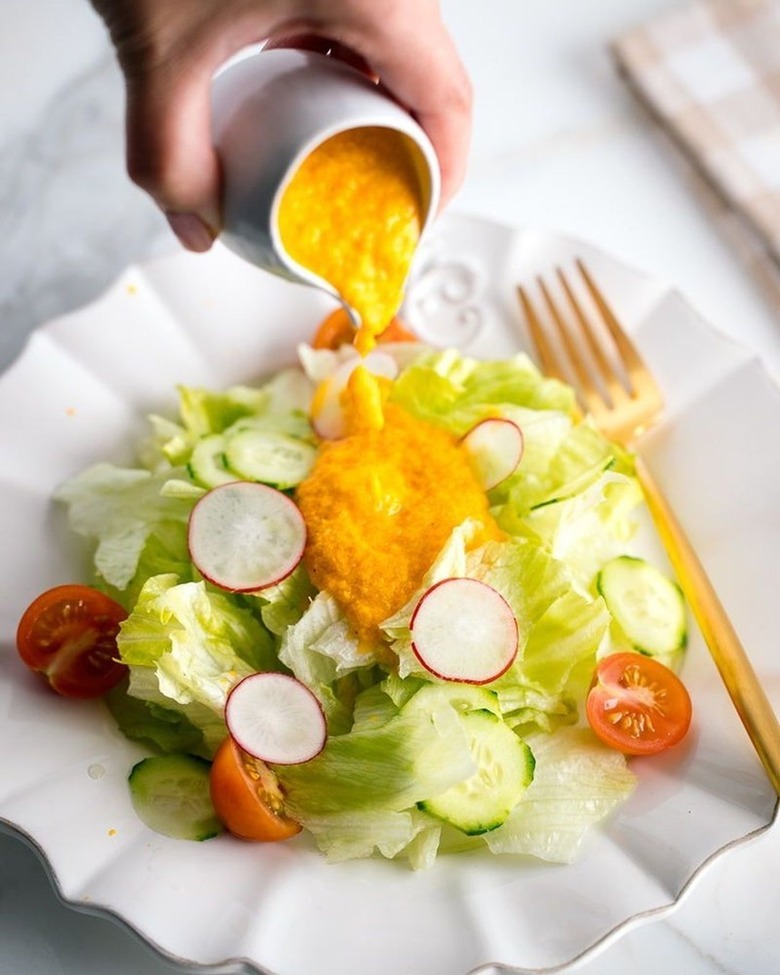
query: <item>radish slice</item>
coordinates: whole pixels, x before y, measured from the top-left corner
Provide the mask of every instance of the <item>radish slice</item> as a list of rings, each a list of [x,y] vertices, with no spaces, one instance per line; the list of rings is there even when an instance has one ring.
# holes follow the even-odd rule
[[[294,677],[274,672],[263,672],[249,675],[235,685],[228,696],[225,707],[225,718],[229,733],[239,747],[254,757],[273,764],[293,765],[309,761],[322,751],[327,737],[326,719],[319,701],[307,687]]]
[[[302,558],[306,541],[306,526],[299,509],[285,494],[265,484],[241,481],[235,481],[214,488],[201,497],[191,512],[188,528],[188,547],[193,563],[206,579],[223,589],[236,592],[251,592],[266,588],[279,582],[290,574]]]
[[[412,635],[412,649],[425,668],[441,679],[476,684],[487,684],[502,675],[511,665],[518,651],[518,627],[516,618],[503,596],[486,583],[471,578],[449,578],[436,583],[424,593],[413,612],[410,624]]]
[[[320,438],[331,440],[342,438],[346,433],[346,422],[342,401],[342,396],[347,386],[352,372],[361,364],[372,374],[392,380],[398,375],[398,366],[393,356],[381,351],[372,351],[365,358],[355,355],[340,364],[329,377],[320,384],[315,392],[312,403],[311,414],[312,426]]]
[[[488,418],[478,423],[463,436],[461,443],[469,454],[480,482],[485,490],[489,490],[496,486],[513,473],[521,460],[524,448],[524,440],[522,430],[514,421],[504,418]]]

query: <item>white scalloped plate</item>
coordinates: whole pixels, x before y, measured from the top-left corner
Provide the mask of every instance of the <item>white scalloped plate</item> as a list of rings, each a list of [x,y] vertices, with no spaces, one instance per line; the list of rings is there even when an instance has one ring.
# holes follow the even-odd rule
[[[0,379],[0,532],[10,567],[0,591],[0,752],[0,821],[29,839],[40,851],[63,898],[74,906],[122,919],[168,957],[225,971],[257,968],[280,975],[457,975],[557,968],[606,945],[629,925],[670,911],[712,857],[765,829],[774,817],[775,798],[697,632],[693,631],[684,673],[696,707],[695,726],[684,747],[664,757],[635,764],[641,780],[635,794],[588,843],[579,861],[567,867],[486,855],[442,857],[432,870],[417,874],[382,860],[328,866],[304,837],[276,846],[248,846],[226,836],[201,844],[169,840],[148,831],[132,812],[125,777],[141,752],[115,730],[99,703],[75,704],[52,696],[19,666],[13,647],[15,625],[26,604],[45,587],[81,577],[83,556],[49,499],[60,481],[98,459],[130,460],[146,412],[173,407],[176,382],[219,385],[252,379],[291,360],[293,350],[330,306],[322,295],[266,276],[218,248],[206,256],[180,255],[128,271],[99,302],[39,329],[16,364]],[[714,332],[678,295],[579,242],[453,215],[440,222],[421,255],[405,313],[425,338],[479,355],[502,356],[524,345],[524,331],[515,299],[515,283],[583,255],[632,331],[667,394],[667,419],[647,438],[646,455],[677,509],[774,699],[780,701],[775,602],[780,588],[780,505],[780,394],[756,359]]]

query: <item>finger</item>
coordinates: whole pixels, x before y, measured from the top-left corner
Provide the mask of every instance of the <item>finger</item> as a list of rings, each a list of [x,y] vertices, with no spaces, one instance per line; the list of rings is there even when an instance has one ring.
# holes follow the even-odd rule
[[[157,13],[173,12],[171,22],[151,20],[140,29],[127,32],[117,45],[127,81],[127,165],[131,178],[151,195],[165,213],[182,242],[193,250],[207,250],[221,226],[221,170],[211,133],[211,85],[214,72],[241,48],[264,39],[274,25],[277,4],[270,0],[262,6],[244,5],[243,9],[224,7],[212,0],[211,4],[154,8]]]
[[[192,239],[183,241],[195,249],[207,249],[220,224],[218,201],[220,189],[219,163],[212,145],[209,102],[212,67],[208,62],[169,60],[127,78],[127,170],[134,182],[147,191],[166,214],[196,216],[202,223],[206,236],[201,233],[198,241],[192,222]]]

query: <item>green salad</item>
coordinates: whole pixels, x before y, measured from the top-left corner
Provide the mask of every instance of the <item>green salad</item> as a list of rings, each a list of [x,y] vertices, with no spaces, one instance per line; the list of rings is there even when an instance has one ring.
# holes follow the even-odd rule
[[[249,753],[250,769],[286,819],[300,825],[330,861],[379,855],[427,868],[439,854],[476,848],[567,863],[576,856],[588,831],[630,795],[637,780],[623,751],[604,744],[587,722],[585,705],[598,661],[617,652],[677,668],[685,646],[685,612],[676,585],[634,550],[643,501],[629,453],[604,439],[576,409],[571,389],[541,375],[525,354],[501,361],[480,361],[450,350],[398,344],[383,351],[396,363],[387,401],[461,439],[487,419],[509,422],[522,433],[518,459],[502,471],[507,428],[479,430],[473,454],[500,537],[474,545],[475,526],[469,519],[456,526],[408,600],[382,622],[374,646],[357,639],[344,606],[311,581],[295,518],[296,489],[315,464],[322,443],[310,419],[313,391],[354,353],[300,348],[300,362],[258,385],[216,390],[180,386],[178,418],[153,416],[136,468],[99,463],[65,483],[57,492],[74,531],[94,543],[94,585],[127,612],[115,642],[128,676],[105,697],[122,732],[148,747],[150,758],[133,771],[130,786],[139,814],[162,832],[202,839],[223,829],[208,785],[211,761],[228,739]],[[257,674],[285,677],[251,684],[234,701],[235,729],[226,707],[237,687]],[[265,526],[262,538],[229,520],[249,518],[255,503]],[[287,739],[254,752],[242,743],[270,735]],[[193,560],[194,510],[205,525]],[[210,495],[226,502],[209,513],[198,505]],[[282,548],[287,562],[275,570],[273,560]],[[287,729],[273,728],[276,708]]]

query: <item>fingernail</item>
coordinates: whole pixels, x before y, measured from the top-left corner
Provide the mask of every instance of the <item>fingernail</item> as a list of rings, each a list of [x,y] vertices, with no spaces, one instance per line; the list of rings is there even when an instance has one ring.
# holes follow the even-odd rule
[[[214,240],[214,236],[206,224],[197,215],[190,213],[175,213],[167,212],[166,216],[171,228],[183,245],[188,249],[195,252],[204,252],[209,250]]]

